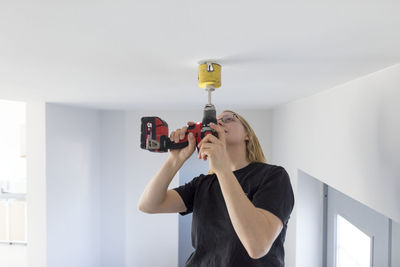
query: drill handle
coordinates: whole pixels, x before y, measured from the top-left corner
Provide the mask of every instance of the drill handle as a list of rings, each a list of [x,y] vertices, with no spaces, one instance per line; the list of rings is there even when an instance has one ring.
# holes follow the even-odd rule
[[[170,150],[179,149],[183,148],[189,145],[189,141],[185,141],[181,140],[180,142],[176,143],[172,141],[168,138],[167,141],[167,146]],[[188,133],[186,133],[186,135],[187,137]],[[186,137],[184,138],[187,139]]]
[[[167,139],[167,147],[171,150],[176,149],[180,149],[185,147],[189,145],[189,139],[188,141],[189,136],[188,136],[190,132],[192,133],[195,139],[196,145],[201,141],[201,137],[200,132],[201,124],[197,124],[197,127],[194,125],[189,126],[187,131],[185,134],[185,138],[177,143],[174,142],[170,140],[170,138]]]

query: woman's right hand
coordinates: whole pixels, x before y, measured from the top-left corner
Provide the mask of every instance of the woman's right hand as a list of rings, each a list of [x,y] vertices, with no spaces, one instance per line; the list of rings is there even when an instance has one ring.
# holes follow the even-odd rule
[[[176,159],[184,162],[185,161],[192,155],[194,151],[196,146],[196,142],[195,138],[192,133],[189,133],[188,138],[188,142],[189,142],[188,146],[185,147],[180,149],[174,149],[170,150],[170,156]],[[173,142],[178,143],[179,141],[184,139],[188,128],[187,126],[185,126],[180,129],[175,130],[177,131],[172,131],[170,135],[170,140]],[[188,122],[188,125],[190,126],[195,124],[195,122]]]

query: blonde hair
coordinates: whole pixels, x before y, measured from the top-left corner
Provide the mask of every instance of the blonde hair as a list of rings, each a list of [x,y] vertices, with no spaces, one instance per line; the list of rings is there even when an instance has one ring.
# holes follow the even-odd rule
[[[260,144],[259,143],[258,139],[250,125],[242,116],[235,112],[230,110],[226,110],[222,112],[230,112],[236,115],[236,116],[244,127],[247,134],[248,134],[249,140],[246,140],[246,158],[250,163],[257,162],[267,163],[267,162]],[[214,174],[214,172],[210,170],[209,170],[208,174]]]

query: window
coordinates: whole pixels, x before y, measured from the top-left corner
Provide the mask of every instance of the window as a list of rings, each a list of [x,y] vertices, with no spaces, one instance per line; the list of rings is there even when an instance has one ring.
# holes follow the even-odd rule
[[[26,173],[26,145],[25,122],[26,104],[19,102],[0,100],[0,243],[13,244],[26,244],[26,227],[27,223],[26,208],[26,184],[27,180]]]
[[[0,242],[11,243],[26,243],[26,201],[22,199],[2,199],[0,202]]]
[[[326,186],[327,200],[327,212],[326,216],[327,224],[327,267],[385,267],[398,266],[390,264],[390,254],[392,251],[390,239],[390,219],[359,202],[353,199],[332,187]]]
[[[371,267],[371,255],[372,239],[366,234],[359,229],[344,218],[338,214],[337,217],[336,254],[337,252],[336,259],[337,267]]]

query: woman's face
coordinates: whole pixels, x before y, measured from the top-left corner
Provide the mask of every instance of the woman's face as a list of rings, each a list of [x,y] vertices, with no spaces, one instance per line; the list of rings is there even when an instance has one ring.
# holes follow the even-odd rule
[[[217,116],[217,121],[220,126],[225,130],[226,142],[228,144],[234,145],[235,144],[241,144],[245,142],[245,140],[248,140],[248,136],[244,127],[240,121],[233,113],[229,112],[224,112]]]

